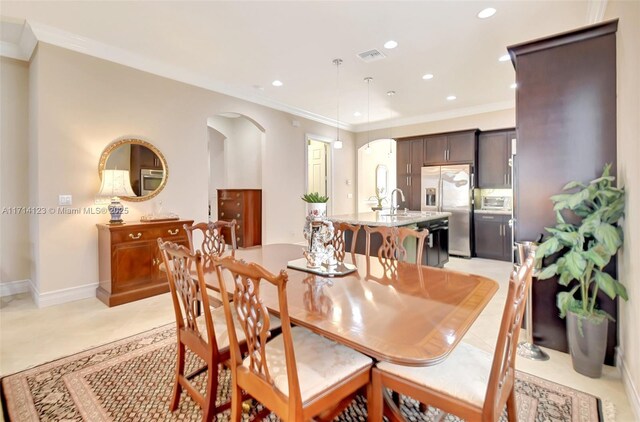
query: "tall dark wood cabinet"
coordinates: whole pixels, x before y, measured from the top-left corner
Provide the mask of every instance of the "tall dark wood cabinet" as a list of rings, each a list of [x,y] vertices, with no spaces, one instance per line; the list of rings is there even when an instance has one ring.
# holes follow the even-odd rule
[[[236,241],[238,247],[247,247],[261,245],[262,221],[262,216],[261,212],[262,208],[262,191],[259,189],[218,189],[218,220],[228,221],[236,219]],[[225,242],[230,243],[230,237],[228,233],[224,233],[225,238]]]
[[[166,275],[159,267],[162,262],[162,258],[157,243],[158,238],[180,244],[188,247],[188,241],[183,225],[193,225],[193,220],[140,223],[127,223],[119,225],[98,224],[99,287],[96,292],[96,297],[109,306],[115,306],[170,291]]]
[[[613,163],[612,173],[615,174],[616,152],[616,41],[617,19],[534,41],[508,47],[516,72],[517,89],[516,94],[517,147],[514,208],[516,221],[515,240],[535,240],[544,229],[555,224],[555,215],[549,197],[560,192],[564,184],[571,180],[588,181],[599,176],[605,163]],[[565,351],[567,347],[564,331],[565,321],[560,319],[555,304],[555,295],[560,287],[554,279],[533,283],[533,314],[534,338],[537,344]],[[613,363],[617,331],[615,323],[610,323],[606,363]],[[600,302],[605,311],[616,317],[617,304],[601,295]]]
[[[397,187],[402,190],[405,197],[405,204],[400,204],[401,208],[405,207],[411,210],[420,210],[421,206],[420,183],[421,173],[421,169],[423,165],[424,142],[421,136],[417,138],[409,138],[401,140],[397,143],[397,152],[396,156],[397,162]]]

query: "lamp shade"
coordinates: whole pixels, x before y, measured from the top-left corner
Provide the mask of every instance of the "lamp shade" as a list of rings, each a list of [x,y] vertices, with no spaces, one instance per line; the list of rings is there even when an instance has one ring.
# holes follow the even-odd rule
[[[102,173],[102,183],[99,191],[99,195],[104,196],[111,197],[132,196],[136,196],[131,186],[129,171],[127,170],[104,169]]]

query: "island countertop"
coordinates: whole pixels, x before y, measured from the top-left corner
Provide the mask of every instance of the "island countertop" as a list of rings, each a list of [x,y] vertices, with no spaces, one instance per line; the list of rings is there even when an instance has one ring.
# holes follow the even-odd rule
[[[410,225],[449,217],[452,214],[448,212],[412,211],[405,212],[401,211],[397,214],[393,216],[389,215],[389,210],[381,210],[383,211],[360,213],[356,213],[330,216],[326,218],[333,222],[345,222],[351,224],[357,224],[369,226],[382,226],[393,227]]]

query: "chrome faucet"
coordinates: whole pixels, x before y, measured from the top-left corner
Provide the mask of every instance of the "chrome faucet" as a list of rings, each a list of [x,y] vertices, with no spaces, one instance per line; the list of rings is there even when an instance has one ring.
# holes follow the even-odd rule
[[[390,214],[395,214],[399,206],[397,203],[397,195],[393,195],[397,192],[400,194],[402,202],[404,202],[405,198],[403,193],[401,189],[397,188],[393,190],[392,191],[390,195],[391,206],[390,210]],[[394,197],[396,200],[396,204],[394,207]]]

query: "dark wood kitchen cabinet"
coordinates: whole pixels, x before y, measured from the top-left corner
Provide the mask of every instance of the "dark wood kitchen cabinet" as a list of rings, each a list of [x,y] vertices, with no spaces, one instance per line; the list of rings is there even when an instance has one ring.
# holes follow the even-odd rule
[[[510,262],[512,259],[512,230],[509,224],[510,215],[490,214],[486,214],[474,213],[475,241],[475,249],[477,257],[482,258],[501,260]]]
[[[410,138],[398,140],[397,145],[397,182],[396,186],[401,189],[405,197],[404,203],[398,200],[401,209],[406,207],[412,210],[420,210],[421,204],[421,169],[424,164],[423,160],[424,146],[424,141],[422,137],[417,138]]]
[[[472,129],[463,131],[425,136],[424,141],[424,163],[427,165],[437,165],[463,163],[475,163],[476,157],[476,149],[478,129]]]
[[[516,136],[515,129],[500,130],[481,132],[478,137],[478,161],[477,165],[478,177],[478,188],[511,188],[512,183],[511,178],[511,169],[510,164],[512,139]]]
[[[236,220],[236,241],[238,247],[248,247],[261,245],[262,219],[261,211],[262,207],[261,195],[262,191],[259,189],[218,189],[218,219],[224,221],[229,221]],[[226,243],[231,244],[231,239],[229,233],[223,232]]]
[[[98,224],[99,285],[96,291],[97,298],[109,306],[115,306],[151,296],[168,292],[169,287],[166,275],[159,267],[162,262],[162,258],[157,243],[158,238],[180,244],[188,247],[188,241],[183,225],[193,225],[193,220],[123,224],[118,225]]]

